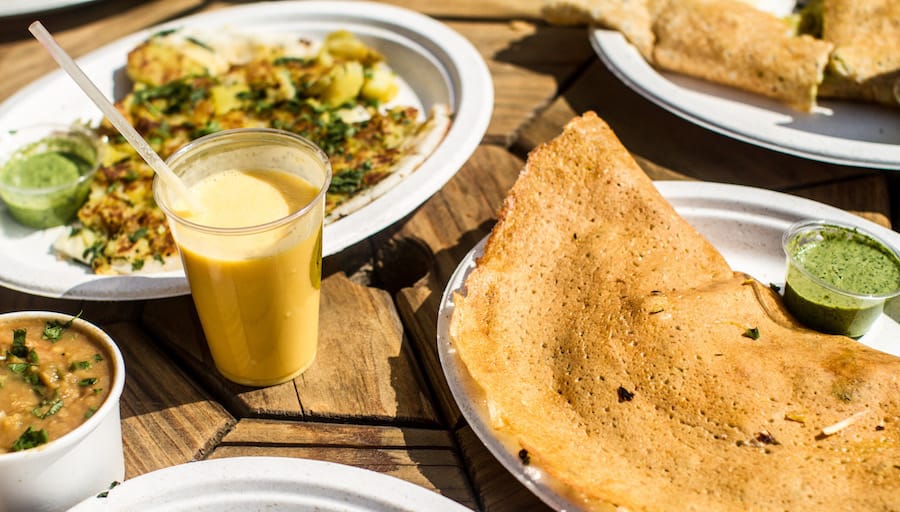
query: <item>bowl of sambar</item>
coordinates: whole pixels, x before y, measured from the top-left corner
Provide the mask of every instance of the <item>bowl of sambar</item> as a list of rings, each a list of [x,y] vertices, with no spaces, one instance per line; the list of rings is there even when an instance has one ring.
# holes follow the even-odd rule
[[[121,435],[119,401],[124,385],[125,375],[123,358],[112,338],[98,327],[76,316],[44,311],[28,311],[0,314],[0,511],[27,510],[34,511],[66,509],[91,495],[108,489],[112,483],[124,479],[124,460]]]

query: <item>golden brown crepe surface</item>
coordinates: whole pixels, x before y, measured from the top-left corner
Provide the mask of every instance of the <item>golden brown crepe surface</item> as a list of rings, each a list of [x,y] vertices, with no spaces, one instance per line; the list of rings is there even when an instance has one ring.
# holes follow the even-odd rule
[[[679,0],[666,2],[654,19],[653,29],[656,39],[652,60],[659,67],[742,89],[778,99],[800,110],[809,111],[815,106],[817,86],[821,82],[832,44],[807,36],[795,36],[787,23],[775,16],[736,0]]]
[[[648,2],[656,2],[660,0],[544,0],[542,7],[542,14],[549,23],[565,25],[596,24],[603,27],[621,32],[647,59],[651,59],[654,40],[652,29],[651,13],[648,6]]]
[[[896,0],[824,0],[822,7],[823,30],[822,38],[836,45],[828,63],[828,73],[820,91],[822,96],[836,97],[872,101],[897,106],[898,100],[894,89],[900,87],[900,3]]]
[[[591,112],[570,122],[561,136],[534,151],[509,195],[479,263],[466,282],[465,296],[456,295],[450,340],[473,379],[485,391],[493,427],[516,440],[529,453],[532,464],[552,474],[588,510],[620,506],[628,510],[833,510],[836,503],[843,510],[900,510],[900,360],[842,337],[822,335],[796,326],[769,288],[730,270],[721,255],[674,211],[626,152],[608,126]],[[856,423],[831,436],[819,436],[822,428],[865,410]],[[759,339],[744,335],[758,328]]]

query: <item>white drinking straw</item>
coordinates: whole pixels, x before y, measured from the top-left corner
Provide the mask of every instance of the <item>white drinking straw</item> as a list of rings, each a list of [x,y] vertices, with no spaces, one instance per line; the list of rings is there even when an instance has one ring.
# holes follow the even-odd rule
[[[175,175],[162,159],[114,106],[101,92],[67,53],[59,45],[52,36],[38,20],[29,25],[29,30],[34,36],[46,49],[61,67],[100,109],[106,117],[146,162],[165,184],[167,188],[175,191],[176,195],[184,199],[190,210],[197,211],[202,209],[179,177]]]

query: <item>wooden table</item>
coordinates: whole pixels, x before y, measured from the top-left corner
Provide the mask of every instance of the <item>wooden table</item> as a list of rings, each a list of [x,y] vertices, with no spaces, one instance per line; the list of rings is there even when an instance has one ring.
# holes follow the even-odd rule
[[[83,309],[85,318],[104,327],[118,342],[126,358],[127,382],[121,405],[127,478],[185,462],[236,456],[273,455],[334,461],[386,473],[434,490],[473,509],[494,511],[545,510],[545,506],[501,467],[464,422],[444,379],[435,347],[436,317],[441,291],[464,254],[489,231],[504,196],[515,179],[529,150],[556,135],[570,117],[589,109],[606,119],[653,179],[696,179],[750,185],[791,193],[855,211],[886,225],[898,219],[896,179],[891,172],[826,164],[788,156],[733,140],[682,120],[640,97],[615,78],[591,51],[585,28],[548,26],[540,20],[540,0],[399,0],[390,2],[437,17],[472,41],[486,60],[493,76],[496,100],[492,120],[480,146],[454,178],[423,206],[390,228],[325,260],[319,357],[312,368],[291,383],[260,389],[243,388],[224,381],[213,368],[190,297],[126,302],[89,302],[49,299],[0,288],[0,312],[39,309],[76,313]],[[166,0],[106,0],[40,16],[66,49],[77,57],[132,32],[185,15],[229,7],[239,1]],[[0,100],[57,66],[25,30],[34,17],[0,19]]]

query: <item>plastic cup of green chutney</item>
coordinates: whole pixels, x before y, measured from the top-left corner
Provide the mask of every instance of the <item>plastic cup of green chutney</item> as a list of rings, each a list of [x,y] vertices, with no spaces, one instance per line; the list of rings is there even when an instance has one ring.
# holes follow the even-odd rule
[[[790,312],[803,324],[813,329],[830,334],[840,334],[856,338],[865,334],[882,312],[886,301],[900,294],[900,255],[895,248],[873,234],[853,225],[835,221],[810,220],[794,223],[783,235],[783,248],[787,257],[787,272],[784,293],[784,302]]]
[[[101,157],[101,146],[97,137],[88,130],[77,125],[45,124],[25,127],[0,133],[0,196],[14,219],[29,227],[41,229],[64,224],[71,220],[88,196],[91,181],[100,163]]]

